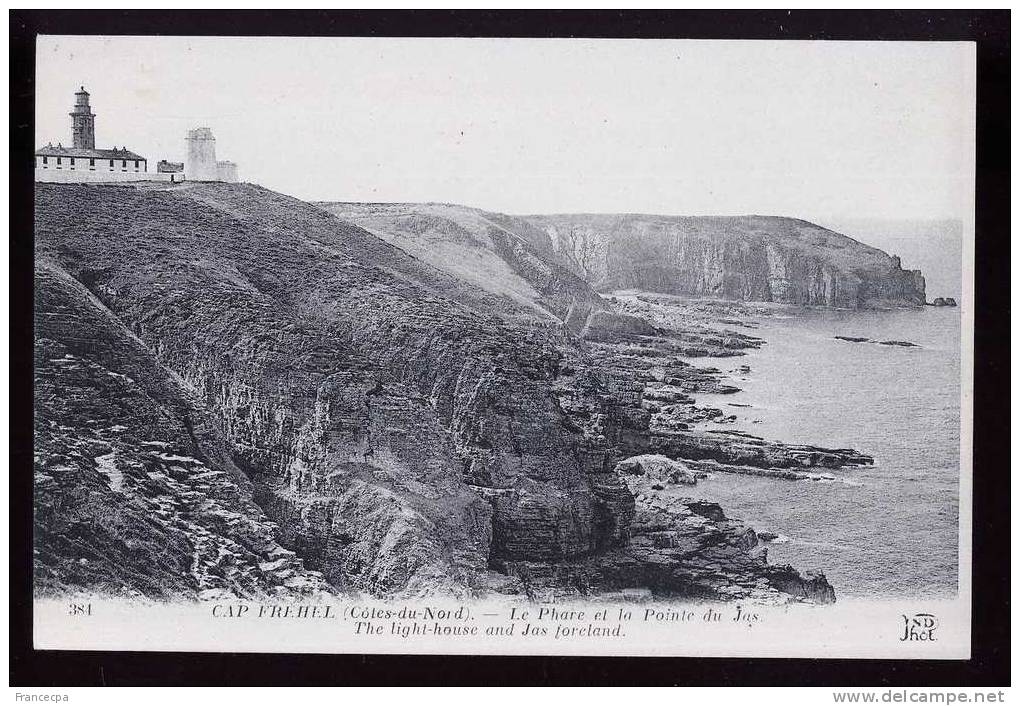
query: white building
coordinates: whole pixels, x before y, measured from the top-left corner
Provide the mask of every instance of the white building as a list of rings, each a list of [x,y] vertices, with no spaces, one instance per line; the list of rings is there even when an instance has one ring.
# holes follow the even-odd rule
[[[216,140],[209,127],[200,127],[188,131],[186,139],[187,150],[184,165],[184,171],[188,179],[194,181],[213,181],[234,182],[238,181],[237,165],[232,161],[216,161]]]
[[[153,177],[147,170],[147,159],[124,148],[104,149],[95,149],[64,147],[58,143],[58,146],[48,145],[35,152],[36,181],[73,182],[104,181],[133,181]]]
[[[197,181],[218,181],[215,153],[215,139],[209,127],[200,127],[188,131],[186,139],[186,155],[184,165],[185,173],[190,180]]]
[[[76,94],[75,104],[70,115],[72,119],[72,147],[66,147],[59,143],[55,146],[51,143],[35,151],[35,181],[56,182],[100,182],[154,180],[169,180],[167,176],[148,172],[148,163],[146,158],[129,150],[125,147],[108,149],[95,149],[95,114],[91,112],[88,92],[82,87]]]

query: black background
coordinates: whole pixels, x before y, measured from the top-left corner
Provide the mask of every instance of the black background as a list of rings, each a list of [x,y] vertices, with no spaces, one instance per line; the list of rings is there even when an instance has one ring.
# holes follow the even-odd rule
[[[901,686],[1001,686],[1009,684],[1010,481],[1009,434],[1009,11],[379,11],[375,12],[163,11],[15,11],[10,11],[10,117],[11,149],[10,300],[11,304],[10,609],[10,686],[139,685],[601,684]],[[973,578],[972,660],[967,661],[811,660],[691,658],[597,658],[66,652],[32,650],[31,514],[32,510],[32,297],[35,35],[39,34],[563,37],[974,41],[977,45],[977,156]]]

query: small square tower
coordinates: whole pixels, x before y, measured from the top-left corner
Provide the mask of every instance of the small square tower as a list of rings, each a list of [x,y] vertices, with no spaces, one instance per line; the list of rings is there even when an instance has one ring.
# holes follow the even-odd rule
[[[200,127],[187,131],[187,150],[185,162],[185,172],[189,181],[218,181],[218,174],[215,147],[215,139],[209,127]]]

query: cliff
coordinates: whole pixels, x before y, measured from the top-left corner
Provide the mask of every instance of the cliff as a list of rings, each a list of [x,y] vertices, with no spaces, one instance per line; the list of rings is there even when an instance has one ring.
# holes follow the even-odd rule
[[[630,289],[686,296],[849,308],[921,305],[925,302],[925,282],[919,271],[903,270],[899,259],[821,226],[791,218],[756,216],[734,217],[678,217],[627,214],[605,215],[544,215],[517,217],[449,204],[366,204],[324,202],[317,205],[366,229],[411,254],[469,283],[562,319],[572,306],[577,313],[567,321],[576,326],[582,314],[605,307],[602,300],[592,297],[588,285],[601,292]]]
[[[113,595],[165,597],[188,595],[204,597],[314,595],[336,591],[275,538],[277,528],[253,500],[253,485],[232,460],[229,445],[217,430],[217,423],[175,375],[160,364],[153,352],[80,283],[51,262],[42,261],[36,269],[35,412],[34,536],[36,588],[40,593],[78,587]]]
[[[801,219],[761,216],[721,217],[680,217],[628,214],[608,215],[578,214],[529,216],[525,219],[546,232],[554,250],[567,258],[575,270],[600,291],[633,289],[688,296],[851,308],[921,305],[925,302],[924,280],[919,270],[903,270],[898,258]]]
[[[693,327],[670,331],[612,311],[543,241],[536,228],[513,237],[498,220],[475,253],[495,277],[471,277],[448,258],[416,258],[378,236],[307,203],[251,185],[215,184],[104,186],[38,184],[36,194],[36,581],[41,590],[80,588],[175,596],[363,591],[378,595],[524,593],[535,596],[609,592],[638,585],[664,596],[833,599],[825,579],[768,564],[766,550],[750,528],[668,487],[640,487],[617,463],[652,450],[733,473],[771,464],[782,469],[853,465],[866,460],[848,450],[805,449],[743,438],[734,446],[690,427],[706,415],[686,394],[722,390],[718,372],[680,361],[695,346],[702,355],[729,356],[761,343],[749,336]],[[419,228],[425,234],[450,232],[454,218]]]
[[[549,477],[552,504],[572,497],[566,447],[524,443],[523,438],[537,433],[553,404],[530,378],[545,375],[550,355],[541,345],[514,344],[494,313],[507,308],[505,302],[463,285],[366,233],[302,202],[257,187],[210,184],[181,188],[38,186],[36,211],[37,281],[42,298],[50,291],[49,271],[78,286],[78,296],[129,333],[137,348],[93,343],[97,333],[84,321],[56,331],[48,298],[37,300],[37,340],[70,341],[89,362],[109,368],[109,355],[151,357],[161,376],[175,381],[194,406],[207,412],[228,453],[208,470],[242,472],[227,492],[248,495],[274,525],[274,538],[337,589],[412,593],[424,590],[464,590],[487,581],[493,509],[464,482],[464,465],[496,483],[531,473]],[[500,406],[498,390],[526,405],[534,397],[535,416],[510,429],[497,415],[473,421],[473,407]],[[484,440],[514,433],[520,447],[538,450],[506,459],[508,443],[474,457],[456,448],[456,439]],[[130,399],[114,401],[88,426],[118,427],[133,413]],[[175,443],[149,429],[130,438],[131,454],[141,454],[147,441]],[[173,445],[168,454],[203,458],[208,453]],[[54,575],[65,576],[67,556],[54,552]],[[126,582],[132,590],[149,591],[150,585],[138,579]],[[61,420],[42,414],[36,424],[50,427]],[[127,527],[110,540],[118,543],[135,531]],[[82,528],[78,542],[93,543],[92,533]],[[52,526],[40,526],[40,535],[60,536]],[[233,527],[218,527],[224,539],[233,539]],[[169,584],[167,590],[187,593],[188,586]],[[181,543],[183,554],[192,553],[191,540]],[[90,459],[74,457],[78,465],[94,466]],[[147,518],[162,531],[163,518]],[[61,483],[60,495],[77,491]],[[127,468],[115,458],[115,474]],[[171,499],[188,492],[174,487]]]

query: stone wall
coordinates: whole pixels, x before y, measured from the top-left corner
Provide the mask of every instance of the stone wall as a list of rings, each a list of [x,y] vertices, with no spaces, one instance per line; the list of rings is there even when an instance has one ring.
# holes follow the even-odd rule
[[[35,172],[35,181],[51,183],[99,183],[122,182],[155,181],[184,181],[184,176],[181,172],[176,174],[136,171],[121,172],[117,171],[92,171],[86,168],[81,170],[42,168],[36,167]]]
[[[239,181],[238,174],[237,164],[231,161],[217,161],[216,166],[218,180],[227,183],[235,183]]]

